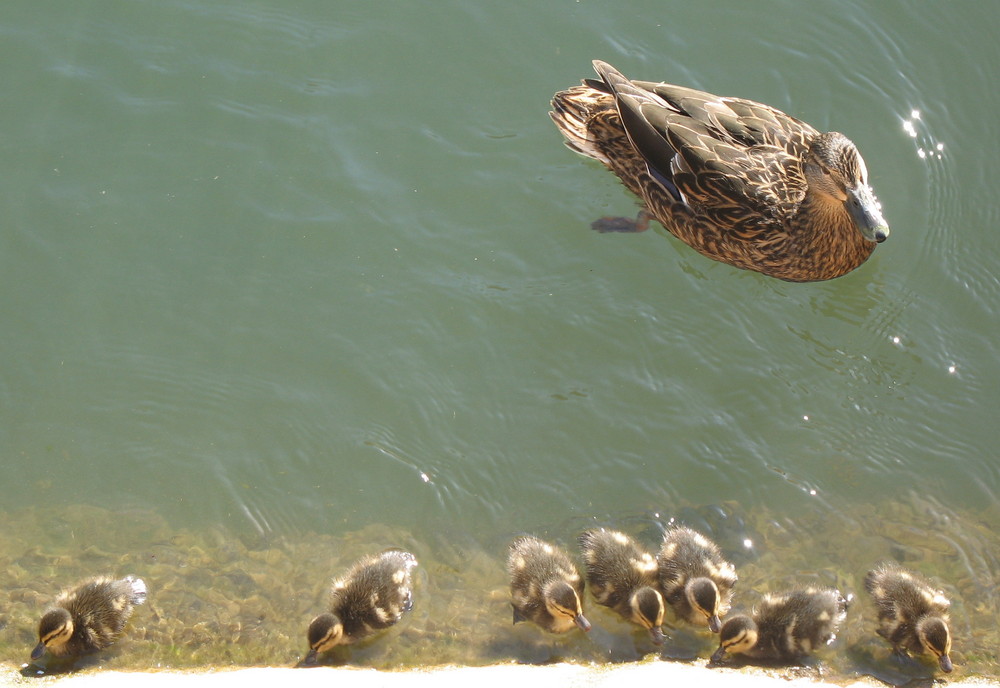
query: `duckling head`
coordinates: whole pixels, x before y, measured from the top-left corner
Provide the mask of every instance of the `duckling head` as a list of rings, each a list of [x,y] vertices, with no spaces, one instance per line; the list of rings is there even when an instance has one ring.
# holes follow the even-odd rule
[[[734,654],[744,653],[750,650],[756,645],[758,638],[758,629],[756,624],[750,617],[743,615],[738,615],[727,619],[720,629],[720,646],[712,656],[710,662],[719,663],[727,653]]]
[[[649,630],[653,643],[660,646],[664,641],[664,636],[661,628],[665,610],[664,602],[661,593],[648,585],[634,592],[630,600],[633,621]]]
[[[48,647],[57,656],[62,647],[72,636],[75,628],[71,614],[65,608],[57,608],[49,611],[42,617],[38,627],[39,642],[31,652],[31,659],[36,660],[40,658]]]
[[[701,614],[705,616],[708,627],[714,633],[719,633],[721,624],[719,614],[720,596],[718,588],[710,578],[700,577],[691,580],[685,587],[685,593],[692,608]]]
[[[343,626],[339,618],[331,613],[324,613],[314,618],[308,627],[307,636],[309,644],[311,648],[304,661],[307,665],[315,663],[319,653],[330,649],[343,642]]]
[[[547,584],[543,590],[543,596],[546,608],[553,617],[570,619],[584,632],[591,630],[591,624],[583,614],[581,601],[575,589],[568,582],[561,580],[556,580]]]
[[[916,629],[921,643],[926,651],[936,656],[942,671],[949,673],[954,669],[950,658],[951,640],[949,629],[945,621],[939,617],[927,617],[919,622]]]

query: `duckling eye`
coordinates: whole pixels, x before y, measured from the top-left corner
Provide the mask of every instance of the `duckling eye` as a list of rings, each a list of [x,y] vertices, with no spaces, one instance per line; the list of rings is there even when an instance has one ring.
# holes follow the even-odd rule
[[[560,605],[556,607],[559,612],[567,617],[571,617],[571,618],[576,616],[576,611],[572,609]]]

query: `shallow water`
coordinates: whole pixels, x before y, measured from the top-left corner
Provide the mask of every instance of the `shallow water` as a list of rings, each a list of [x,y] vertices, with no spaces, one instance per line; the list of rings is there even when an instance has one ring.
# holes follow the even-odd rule
[[[306,652],[305,629],[309,619],[324,608],[331,572],[344,570],[359,556],[391,546],[407,547],[418,556],[413,609],[400,624],[378,637],[324,654],[321,663],[360,665],[386,669],[452,664],[477,666],[503,662],[628,662],[656,656],[666,661],[704,661],[715,648],[712,636],[667,619],[667,642],[657,650],[646,634],[589,601],[586,613],[594,625],[592,632],[550,636],[527,624],[512,625],[502,547],[486,546],[459,529],[418,538],[411,530],[378,524],[339,534],[304,533],[298,536],[239,536],[223,528],[192,530],[178,527],[147,511],[114,512],[96,507],[76,506],[46,512],[33,507],[4,516],[0,580],[0,606],[4,611],[0,649],[9,661],[25,661],[36,639],[33,633],[39,614],[67,580],[81,579],[98,570],[141,574],[149,589],[148,604],[137,607],[125,638],[105,653],[69,664],[44,659],[27,671],[45,673],[84,668],[183,668],[213,666],[297,665]],[[734,610],[749,608],[765,592],[806,584],[836,586],[854,599],[837,641],[804,668],[788,669],[794,674],[837,679],[867,674],[895,684],[932,677],[933,664],[891,660],[888,646],[873,634],[875,612],[862,587],[866,565],[885,555],[904,560],[936,579],[953,602],[954,659],[961,676],[992,675],[999,635],[995,623],[998,605],[996,588],[983,582],[999,564],[1000,536],[984,524],[995,521],[996,513],[959,513],[911,496],[895,503],[865,506],[857,515],[872,526],[862,532],[852,530],[851,520],[814,510],[791,516],[762,507],[746,513],[736,504],[678,508],[679,517],[713,535],[736,563],[740,576]],[[634,514],[618,522],[653,549],[666,522],[659,514]],[[542,535],[567,544],[581,524],[566,521]],[[945,556],[955,545],[972,556],[960,562]]]
[[[630,632],[606,618],[602,638],[553,643],[509,626],[501,559],[509,537],[527,530],[567,543],[592,522],[630,529],[654,546],[661,526],[672,517],[712,531],[739,567],[746,604],[773,582],[820,579],[858,590],[867,566],[890,555],[934,577],[953,597],[956,659],[961,670],[995,677],[998,499],[997,392],[998,212],[988,180],[995,173],[997,12],[991,5],[716,3],[709,9],[658,2],[511,4],[468,3],[343,5],[319,2],[94,2],[57,6],[15,0],[0,21],[5,69],[5,231],[1,232],[0,448],[10,476],[1,486],[3,589],[16,591],[0,631],[4,659],[26,659],[38,614],[59,588],[93,572],[138,573],[150,583],[151,599],[114,666],[293,663],[328,578],[363,553],[392,545],[410,547],[421,561],[425,601],[392,637],[352,651],[348,660],[385,666],[544,658],[557,651],[581,660],[638,657]],[[795,286],[716,264],[662,235],[601,236],[587,228],[601,214],[632,214],[636,204],[608,172],[566,151],[545,113],[552,93],[590,75],[590,60],[599,56],[636,78],[662,79],[770,103],[821,128],[843,131],[859,145],[894,234],[860,270],[833,282]],[[843,674],[928,671],[893,665],[861,612],[844,633],[847,651],[825,659]],[[706,654],[707,640],[680,632],[664,654],[681,658]]]

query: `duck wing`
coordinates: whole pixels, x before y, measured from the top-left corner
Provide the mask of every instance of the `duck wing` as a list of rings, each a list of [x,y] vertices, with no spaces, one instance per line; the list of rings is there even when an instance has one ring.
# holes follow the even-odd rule
[[[781,222],[797,209],[806,192],[807,184],[801,168],[801,161],[817,131],[809,125],[766,105],[742,99],[721,97],[693,89],[662,83],[629,80],[607,63],[595,61],[594,66],[603,81],[591,80],[587,84],[613,94],[623,126],[636,151],[641,155],[651,176],[661,184],[676,202],[683,203],[710,223],[735,229],[757,225],[772,226],[775,221]]]

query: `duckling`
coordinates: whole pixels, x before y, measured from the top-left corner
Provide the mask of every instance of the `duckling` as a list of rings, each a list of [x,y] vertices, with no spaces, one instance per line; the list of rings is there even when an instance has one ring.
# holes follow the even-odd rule
[[[732,590],[738,579],[734,566],[725,560],[716,544],[696,530],[676,525],[665,532],[662,545],[657,557],[660,585],[665,598],[678,617],[694,625],[707,626],[714,633],[719,632],[722,617],[729,609]]]
[[[586,531],[580,535],[579,540],[586,568],[586,577],[592,594],[598,603],[613,609],[624,618],[648,630],[654,644],[663,644],[664,637],[661,629],[665,608],[663,597],[658,589],[658,569],[656,560],[629,536],[621,532],[600,528]]]
[[[754,610],[752,616],[736,615],[726,620],[720,631],[720,646],[711,658],[711,663],[717,663],[727,654],[742,654],[757,660],[795,661],[810,653],[819,646],[833,642],[838,625],[844,618],[849,601],[836,589],[807,588],[790,592],[768,594]]]
[[[366,556],[357,561],[345,574],[333,581],[330,594],[329,611],[317,616],[310,622],[307,633],[310,650],[304,660],[306,664],[315,663],[319,653],[340,645],[351,644],[397,623],[405,612],[412,608],[412,588],[411,571],[417,564],[416,558],[408,552],[391,548],[379,554]]]
[[[532,536],[521,536],[510,542],[507,569],[510,576],[513,612],[513,622],[531,621],[551,633],[564,633],[575,626],[587,632],[592,628],[582,611],[582,598],[584,591],[584,582],[572,560],[562,549]]]
[[[877,633],[891,643],[896,654],[904,656],[909,652],[928,654],[935,656],[942,671],[950,672],[954,669],[950,657],[951,643],[948,612],[950,601],[925,578],[894,563],[884,563],[868,573],[865,579],[865,587],[872,596],[878,609],[879,626]]]
[[[46,611],[40,621],[38,629],[39,642],[31,652],[31,660],[39,660],[47,649],[55,657],[72,657],[94,652],[110,646],[121,634],[135,606],[144,603],[148,594],[143,580],[130,576],[118,580],[108,577],[95,577],[60,595],[56,600],[53,607]]]

